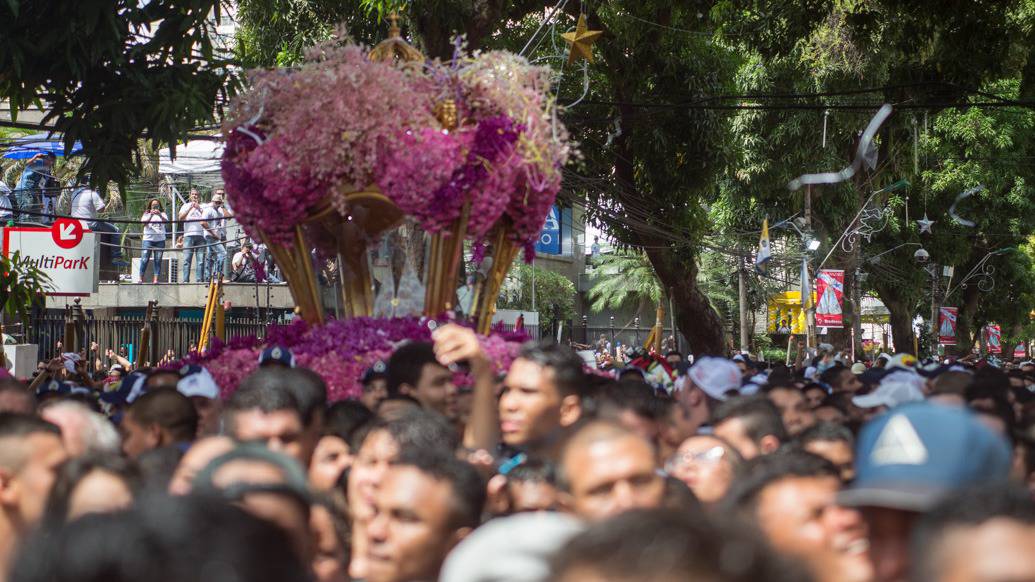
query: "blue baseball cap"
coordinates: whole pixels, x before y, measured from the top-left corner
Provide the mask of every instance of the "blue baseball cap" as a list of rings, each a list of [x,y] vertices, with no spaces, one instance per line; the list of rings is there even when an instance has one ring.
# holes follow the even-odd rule
[[[111,404],[120,405],[126,405],[130,404],[143,393],[147,375],[141,372],[131,372],[122,379],[117,389],[100,393],[99,397],[101,401]]]
[[[258,364],[260,367],[267,364],[279,364],[293,369],[296,365],[294,356],[288,348],[277,345],[264,348],[258,357]]]
[[[857,476],[850,488],[838,494],[838,503],[848,507],[880,507],[918,512],[926,512],[952,491],[968,486],[1005,480],[1008,476],[1011,464],[1011,451],[1006,441],[984,425],[967,409],[932,403],[922,402],[903,405],[880,416],[865,425],[860,433],[856,453]]]
[[[387,377],[387,363],[381,360],[378,360],[369,368],[365,371],[361,379],[361,384],[365,386],[367,385],[376,379]]]

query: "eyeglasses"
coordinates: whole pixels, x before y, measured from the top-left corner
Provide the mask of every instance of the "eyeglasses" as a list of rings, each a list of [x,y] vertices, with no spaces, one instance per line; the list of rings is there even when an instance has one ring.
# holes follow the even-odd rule
[[[670,471],[673,467],[685,466],[692,463],[716,463],[722,459],[726,454],[725,449],[721,446],[715,446],[703,451],[695,452],[676,452],[666,465],[666,469]]]

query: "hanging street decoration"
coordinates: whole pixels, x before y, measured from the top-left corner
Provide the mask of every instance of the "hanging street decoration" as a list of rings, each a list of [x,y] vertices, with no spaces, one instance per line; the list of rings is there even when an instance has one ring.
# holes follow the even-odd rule
[[[962,226],[973,228],[976,227],[976,223],[972,221],[963,218],[956,213],[956,206],[963,200],[985,189],[983,185],[978,185],[959,194],[948,210],[949,215],[952,217],[953,221]]]
[[[755,266],[757,272],[765,275],[768,271],[768,263],[771,258],[770,239],[768,229],[768,221],[766,217],[763,222],[762,231],[760,240],[758,253],[756,257]]]
[[[1002,354],[1002,334],[1001,327],[997,324],[986,325],[985,329],[987,352],[990,354]]]
[[[931,227],[936,221],[929,220],[925,211],[925,213],[922,219],[916,221],[919,227],[921,235],[922,233],[932,234]]]
[[[884,122],[892,114],[892,105],[884,104],[870,121],[861,137],[852,163],[838,172],[831,172],[803,175],[791,181],[788,186],[791,191],[796,191],[805,185],[838,183],[849,179],[859,171],[864,163],[872,168],[875,163],[874,151],[871,146],[876,133]]]
[[[585,14],[581,14],[578,21],[574,32],[564,33],[561,35],[565,42],[570,45],[570,50],[567,64],[571,65],[580,60],[584,59],[590,63],[594,62],[592,50],[592,44],[597,41],[603,33],[602,31],[594,31],[588,30]]]
[[[816,326],[821,327],[839,328],[843,327],[843,310],[842,305],[844,290],[844,270],[822,269],[818,273],[815,286],[818,299],[815,315]]]
[[[939,307],[939,325],[938,329],[939,343],[942,345],[957,345],[956,334],[958,314],[958,308],[952,307]]]

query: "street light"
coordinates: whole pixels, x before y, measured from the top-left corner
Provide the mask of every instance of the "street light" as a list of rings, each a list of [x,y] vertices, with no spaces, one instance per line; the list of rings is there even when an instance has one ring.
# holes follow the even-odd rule
[[[808,241],[806,246],[807,250],[811,252],[815,252],[820,246],[820,241],[816,239],[813,239]]]

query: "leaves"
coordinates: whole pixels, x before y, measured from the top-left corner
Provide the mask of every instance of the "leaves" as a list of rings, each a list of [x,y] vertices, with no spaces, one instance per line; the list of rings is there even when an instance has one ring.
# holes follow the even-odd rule
[[[50,279],[33,264],[26,260],[16,251],[11,257],[0,255],[0,308],[4,314],[10,317],[24,316],[32,307],[43,304],[43,294],[46,288],[50,283]]]

